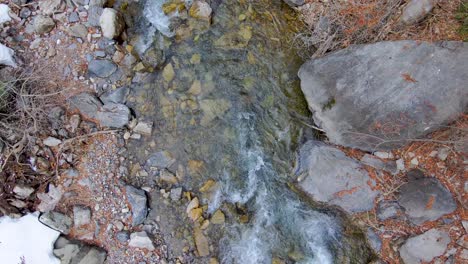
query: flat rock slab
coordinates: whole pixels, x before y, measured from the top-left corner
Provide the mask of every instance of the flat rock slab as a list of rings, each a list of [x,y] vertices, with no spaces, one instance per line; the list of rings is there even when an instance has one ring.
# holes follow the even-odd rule
[[[40,222],[49,227],[62,233],[63,234],[69,234],[70,229],[72,225],[72,219],[66,215],[58,212],[50,211],[51,212],[44,213],[40,215],[39,220]]]
[[[358,162],[348,157],[340,150],[317,141],[309,141],[301,147],[296,172],[298,176],[299,186],[302,190],[308,194],[315,200],[321,202],[326,202],[334,205],[338,205],[348,212],[361,212],[370,210],[373,206],[374,200],[378,196],[378,191],[372,190],[370,185],[374,186],[375,182],[361,166]]]
[[[96,97],[88,93],[82,93],[71,97],[68,102],[72,110],[76,110],[80,112],[85,118],[90,119],[96,122],[100,125],[106,127],[117,128],[121,128],[128,124],[131,116],[130,109],[123,104],[109,102],[104,104]]]
[[[435,178],[424,177],[421,171],[412,171],[407,174],[409,174],[409,182],[401,187],[398,202],[405,210],[405,212],[409,219],[412,223],[418,225],[428,221],[432,221],[436,220],[442,216],[451,213],[456,210],[456,204],[450,192]]]
[[[468,76],[466,72],[468,65],[468,43],[458,42],[448,42],[432,43],[416,41],[390,41],[366,45],[356,45],[330,54],[321,58],[310,60],[302,66],[299,72],[301,87],[317,125],[324,129],[331,142],[339,145],[371,151],[382,149],[391,149],[403,146],[410,139],[421,137],[454,120],[468,108],[468,91],[466,87]]]
[[[447,232],[436,229],[432,229],[422,234],[411,238],[406,241],[400,249],[400,255],[403,260],[405,264],[419,264],[423,262],[429,262],[436,257],[442,255],[445,251],[447,247],[450,242],[450,238]]]
[[[117,65],[111,61],[109,60],[91,60],[93,61],[89,62],[88,68],[88,72],[91,77],[95,77],[106,78],[110,77],[117,69]]]

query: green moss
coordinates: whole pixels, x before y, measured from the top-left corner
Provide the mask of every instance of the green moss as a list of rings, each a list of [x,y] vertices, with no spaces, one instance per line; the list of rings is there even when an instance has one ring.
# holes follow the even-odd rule
[[[323,111],[331,109],[336,103],[335,98],[331,98],[323,107]]]
[[[463,40],[464,41],[468,41],[468,1],[465,1],[461,3],[458,9],[455,14],[455,18],[461,23],[461,25],[458,31]]]

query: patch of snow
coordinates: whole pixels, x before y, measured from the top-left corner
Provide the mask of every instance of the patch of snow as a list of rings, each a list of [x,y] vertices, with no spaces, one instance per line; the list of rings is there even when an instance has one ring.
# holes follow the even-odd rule
[[[9,14],[10,8],[5,4],[0,4],[0,24],[2,24],[6,22],[11,21],[11,18]]]
[[[13,50],[0,43],[0,65],[5,65],[9,66],[16,67],[16,64],[13,58],[14,52]],[[1,20],[1,16],[0,18]]]
[[[47,227],[38,221],[39,212],[26,215],[18,219],[14,219],[7,216],[0,218],[0,249],[1,263],[6,264],[16,264],[20,263],[33,264],[59,264],[60,262],[53,254],[53,246],[60,233]]]

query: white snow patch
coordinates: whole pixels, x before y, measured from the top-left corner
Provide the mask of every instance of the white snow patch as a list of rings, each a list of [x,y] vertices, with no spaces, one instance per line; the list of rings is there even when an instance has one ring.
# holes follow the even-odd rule
[[[53,254],[53,245],[60,233],[40,223],[38,219],[39,213],[35,213],[26,215],[18,219],[14,219],[7,216],[0,218],[0,262],[3,264],[15,264],[22,263],[22,259],[27,264],[59,264],[60,262]]]
[[[2,24],[6,22],[11,21],[11,18],[9,14],[10,8],[5,4],[0,4],[0,24]]]
[[[14,52],[13,50],[0,43],[0,65],[5,65],[9,66],[16,67],[16,64],[13,58]]]

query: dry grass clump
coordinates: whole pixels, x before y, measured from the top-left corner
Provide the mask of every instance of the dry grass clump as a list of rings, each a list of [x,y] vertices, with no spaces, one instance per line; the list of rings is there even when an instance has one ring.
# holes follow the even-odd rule
[[[21,69],[4,68],[0,72],[0,140],[2,145],[13,154],[20,154],[30,142],[34,142],[36,136],[40,133],[48,130],[47,116],[51,108],[57,105],[60,92],[57,85],[54,81],[53,71],[47,68],[31,67],[33,68]]]
[[[295,41],[301,51],[307,50],[306,57],[319,57],[330,51],[341,49],[353,44],[360,44],[371,43],[384,40],[394,40],[409,39],[433,41],[442,40],[460,40],[459,29],[460,23],[456,15],[457,11],[463,0],[440,0],[430,15],[420,23],[410,26],[404,26],[398,22],[402,10],[408,1],[404,0],[337,0],[333,1],[313,0],[300,9],[302,17],[308,27],[305,31],[298,34]]]
[[[12,212],[18,212],[18,209],[10,205],[11,201],[15,199],[12,190],[18,184],[24,184],[38,188],[44,185],[50,177],[48,175],[36,172],[31,166],[32,158],[38,164],[44,164],[50,166],[48,161],[42,157],[38,158],[34,154],[39,150],[35,146],[39,135],[45,134],[50,132],[48,117],[51,109],[59,103],[60,94],[58,85],[54,81],[56,77],[50,67],[32,67],[20,69],[4,68],[0,69],[0,215],[5,215]],[[34,201],[26,201],[29,207]],[[44,153],[45,156],[52,156],[52,153]]]

